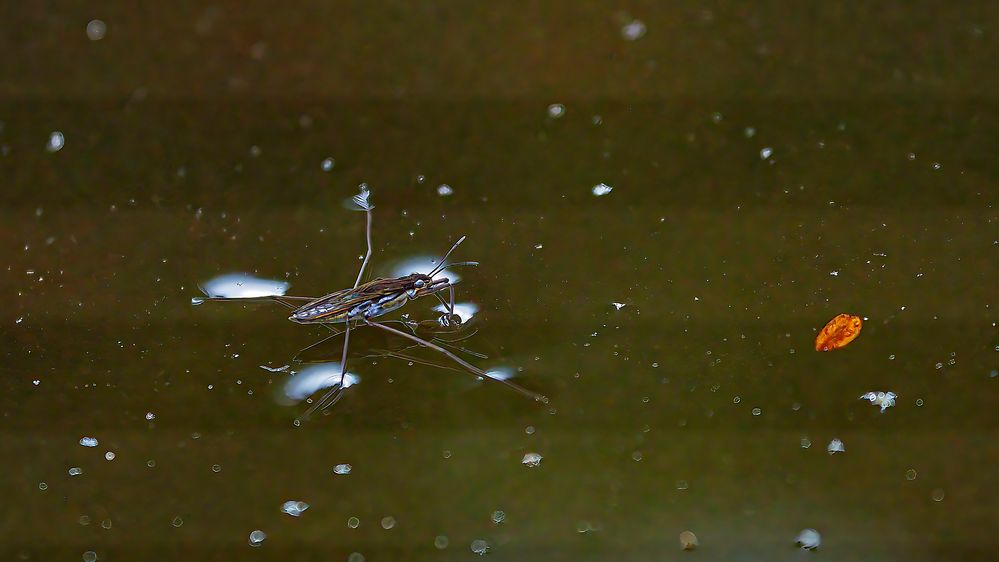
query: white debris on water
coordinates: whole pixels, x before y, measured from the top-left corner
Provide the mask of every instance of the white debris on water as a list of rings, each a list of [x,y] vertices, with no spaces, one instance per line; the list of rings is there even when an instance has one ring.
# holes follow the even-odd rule
[[[297,501],[291,500],[283,503],[281,509],[282,512],[294,517],[298,517],[310,507],[309,504],[303,501]]]
[[[547,111],[550,118],[556,119],[561,118],[565,113],[565,105],[557,103],[548,106]]]
[[[65,138],[62,132],[58,131],[51,132],[46,145],[46,150],[51,153],[59,152],[65,145]]]
[[[625,303],[613,302],[611,303],[615,308],[616,310],[620,310],[626,306],[628,305]]]
[[[85,447],[96,447],[98,444],[98,439],[91,437],[83,437],[79,440],[79,444]]]
[[[614,188],[604,183],[600,183],[594,186],[593,186],[591,191],[594,196],[603,196],[609,194]]]
[[[809,528],[802,530],[796,538],[795,543],[801,548],[805,550],[813,550],[818,548],[821,543],[821,535],[816,530]]]
[[[284,295],[290,286],[289,282],[258,278],[245,273],[230,273],[213,278],[202,284],[200,288],[208,297],[217,298],[254,298]],[[192,304],[200,304],[200,302],[195,302],[192,298]]]
[[[80,475],[84,472],[81,468],[77,467],[72,467],[68,470],[68,474],[71,476],[76,476]]]
[[[97,41],[103,39],[106,34],[107,28],[105,22],[99,19],[93,19],[86,25],[86,33],[88,38],[92,41]]]
[[[543,459],[543,455],[533,452],[529,452],[522,457],[521,463],[526,466],[531,467],[538,467]]]
[[[760,158],[764,160],[769,159],[773,154],[773,148],[769,147],[764,147],[764,148],[760,150]]]
[[[270,372],[286,372],[290,367],[290,365],[286,364],[280,367],[271,367],[264,365],[259,365],[260,368]]]
[[[337,464],[333,469],[334,474],[341,475],[346,475],[351,473],[352,467],[350,464],[343,463],[341,464]]]
[[[150,411],[145,414],[145,419],[149,421],[153,421],[156,417],[155,413],[154,413]]]
[[[438,195],[442,197],[446,197],[452,195],[454,192],[453,188],[447,184],[442,184],[438,186],[437,191]]]
[[[827,447],[827,452],[831,455],[837,453],[845,452],[845,447],[842,441],[837,438],[833,438],[830,442]]]
[[[322,171],[327,172],[332,171],[335,165],[335,160],[331,157],[326,157],[321,163],[321,167]]]
[[[859,400],[866,400],[875,405],[880,406],[881,413],[885,412],[886,409],[894,406],[897,395],[893,392],[887,391],[889,392],[869,392],[860,396]]]
[[[634,41],[642,37],[646,34],[647,28],[643,21],[636,19],[634,19],[624,25],[621,30],[622,36],[627,40]]]
[[[251,532],[248,539],[248,544],[253,547],[259,547],[263,543],[267,536],[263,531],[258,529]]]
[[[480,539],[476,539],[471,542],[470,548],[472,552],[480,556],[484,555],[488,553],[490,549],[490,545],[486,540]]]

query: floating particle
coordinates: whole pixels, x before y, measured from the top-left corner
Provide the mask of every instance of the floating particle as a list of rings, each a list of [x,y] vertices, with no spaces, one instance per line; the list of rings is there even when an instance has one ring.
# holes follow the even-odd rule
[[[85,447],[96,447],[98,444],[98,439],[91,437],[84,437],[79,440],[79,444]]]
[[[699,544],[698,537],[691,531],[687,530],[682,532],[681,532],[679,536],[680,544],[683,550],[694,550]]]
[[[880,406],[881,413],[884,413],[886,409],[894,406],[897,395],[893,392],[869,392],[861,395],[859,399],[869,401],[871,404]]]
[[[106,33],[107,29],[105,22],[99,19],[93,19],[86,25],[86,33],[88,38],[92,41],[97,41],[103,39]]]
[[[861,330],[863,322],[859,316],[847,314],[839,314],[826,324],[816,337],[815,342],[815,351],[829,351],[841,348],[847,345],[855,339],[859,334]]]
[[[795,543],[801,548],[805,550],[813,550],[818,548],[821,543],[821,536],[816,530],[808,528],[803,530],[802,530],[796,538]]]
[[[438,195],[442,197],[446,197],[452,195],[454,192],[453,188],[447,184],[442,184],[438,186],[437,191]]]
[[[547,111],[550,118],[556,119],[561,118],[565,113],[565,105],[557,103],[548,106]]]
[[[614,188],[604,183],[600,183],[592,187],[592,195],[599,196],[603,196],[609,194]]]
[[[321,161],[321,167],[322,171],[327,172],[332,171],[335,165],[335,161],[332,157],[328,157]]]
[[[687,490],[689,487],[689,483],[685,480],[677,480],[675,484],[677,490],[682,491]]]
[[[764,148],[760,150],[760,158],[764,160],[769,159],[772,155],[774,150],[770,147],[764,147]]]
[[[98,555],[93,551],[87,551],[83,554],[82,559],[86,562],[96,562],[98,559]]]
[[[447,548],[449,544],[449,540],[447,536],[443,535],[437,535],[434,540],[434,545],[438,550],[442,550]]]
[[[248,540],[248,544],[253,547],[259,547],[263,543],[267,536],[263,531],[258,529],[253,531],[249,535]]]
[[[933,491],[931,496],[934,502],[940,502],[945,498],[945,493],[943,489],[938,488]]]
[[[529,452],[523,456],[522,460],[522,464],[529,467],[535,467],[539,466],[543,458],[543,456],[537,453]]]
[[[68,470],[68,474],[71,476],[77,476],[82,474],[83,472],[82,468],[77,467],[73,467]]]
[[[634,41],[644,36],[647,30],[645,24],[641,20],[635,19],[622,26],[621,33],[623,38],[630,41]]]
[[[111,451],[107,451],[104,456],[107,461],[111,461],[115,459],[116,458],[116,454],[115,453]]]
[[[211,469],[214,473],[218,473],[222,470],[222,466],[219,464],[213,464],[211,468]]]
[[[353,552],[347,557],[347,562],[364,562],[365,558],[362,553],[357,552]]]
[[[480,539],[476,539],[471,542],[470,548],[472,552],[480,556],[484,555],[488,553],[490,549],[490,545],[486,540]]]
[[[297,501],[291,500],[283,503],[281,509],[282,512],[294,517],[298,517],[310,507],[309,504],[303,501]]]
[[[38,489],[41,491],[46,491],[48,488],[48,484],[45,482],[40,482],[38,485]]]
[[[338,464],[334,466],[333,470],[334,474],[341,475],[346,475],[351,473],[352,467],[350,464],[342,463],[343,464]]]
[[[51,153],[59,152],[64,146],[65,142],[65,138],[62,132],[58,131],[53,131],[50,135],[46,145],[46,150]]]
[[[349,518],[347,522],[347,526],[352,529],[356,529],[359,526],[360,522],[359,518],[353,516]]]
[[[845,452],[845,447],[842,441],[837,438],[833,438],[830,442],[827,447],[827,452],[831,455],[838,453]]]
[[[906,472],[905,476],[907,480],[912,481],[916,479],[917,475],[917,471],[913,468],[909,468]]]
[[[153,420],[157,417],[156,416],[153,412],[150,411],[145,414],[145,419],[149,421]]]
[[[112,525],[112,520],[110,519],[103,519],[101,523],[101,527],[106,530],[107,530],[111,529]]]
[[[183,524],[183,520],[180,516],[176,516],[172,521],[171,523],[173,527],[178,528],[182,526]]]
[[[624,303],[614,302],[612,302],[613,307],[614,306],[616,310],[620,310],[626,306],[628,306]]]
[[[504,511],[500,510],[495,510],[491,515],[491,519],[494,524],[501,524],[505,521],[506,515]]]
[[[396,522],[395,518],[391,516],[387,516],[382,519],[380,523],[382,528],[386,530],[390,530],[395,526]]]
[[[806,449],[807,449],[811,446],[811,442],[810,439],[806,438],[801,438],[800,441],[801,448]]]

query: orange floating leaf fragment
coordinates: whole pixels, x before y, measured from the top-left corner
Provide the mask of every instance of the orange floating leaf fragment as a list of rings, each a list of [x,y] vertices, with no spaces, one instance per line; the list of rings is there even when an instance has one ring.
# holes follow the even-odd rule
[[[815,351],[829,351],[841,348],[847,345],[857,337],[862,327],[862,319],[858,316],[847,314],[839,314],[827,323],[823,329],[819,332],[815,340]]]

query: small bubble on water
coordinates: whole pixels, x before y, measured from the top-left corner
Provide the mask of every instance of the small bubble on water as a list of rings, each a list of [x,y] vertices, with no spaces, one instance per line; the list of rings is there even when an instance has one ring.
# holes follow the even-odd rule
[[[156,466],[156,464],[155,460],[151,459],[146,462],[147,467],[152,468]]]
[[[68,474],[71,476],[76,476],[80,475],[84,472],[81,468],[77,467],[72,467],[68,470]]]
[[[91,519],[89,516],[85,515],[81,515],[78,519],[79,524],[83,526],[87,526],[91,523]]]
[[[103,519],[101,523],[101,527],[106,530],[108,530],[112,528],[112,520],[110,519]]]
[[[86,36],[92,41],[97,41],[103,39],[106,33],[107,29],[105,22],[99,19],[93,19],[86,25]]]
[[[772,156],[774,151],[771,147],[764,147],[764,148],[760,150],[760,158],[764,160],[768,159]]]
[[[622,26],[621,33],[623,38],[629,41],[634,41],[644,36],[647,30],[646,25],[641,20],[635,19]]]
[[[945,494],[944,490],[939,488],[932,492],[932,496],[933,501],[938,502],[944,501]]]
[[[528,435],[532,435],[534,434],[536,430],[535,430],[534,426],[527,426],[525,429],[525,433]]]
[[[845,452],[845,446],[843,442],[837,438],[833,438],[830,442],[827,447],[828,454],[832,455],[838,453]]]
[[[351,473],[352,467],[350,464],[342,463],[334,466],[333,470],[334,474],[341,475],[346,475]]]
[[[213,464],[211,468],[211,469],[214,473],[218,473],[222,470],[222,466],[219,464]]]
[[[801,448],[806,449],[808,449],[811,445],[811,441],[807,438],[801,438],[800,443]]]
[[[447,184],[442,184],[438,186],[437,191],[438,195],[442,197],[446,197],[452,195],[454,192],[453,188]]]
[[[297,501],[291,500],[283,503],[281,509],[282,512],[294,517],[298,517],[311,506],[309,504],[303,501]]]
[[[753,127],[746,127],[744,130],[744,136],[747,138],[752,138],[756,133],[756,129]]]
[[[796,544],[802,549],[807,550],[813,550],[819,547],[821,543],[821,535],[816,530],[808,528],[801,531],[795,540]]]
[[[548,105],[547,112],[550,118],[556,119],[561,118],[565,113],[565,106],[559,103]]]
[[[173,527],[178,528],[182,526],[183,524],[183,520],[180,516],[176,516],[172,521],[171,523]]]
[[[382,519],[380,523],[382,528],[386,530],[390,530],[395,526],[396,522],[395,518],[391,516],[387,516]]]
[[[38,489],[42,491],[46,491],[48,488],[48,484],[45,482],[40,482],[38,485]]]
[[[591,191],[594,196],[603,196],[608,194],[612,192],[614,188],[604,183],[600,183],[593,186]]]
[[[491,515],[491,519],[495,525],[501,524],[506,520],[506,515],[504,511],[500,510],[495,510]]]
[[[155,419],[156,417],[156,415],[152,412],[150,411],[145,414],[145,419],[150,421]]]
[[[348,562],[365,562],[365,557],[359,552],[352,552],[348,557]]]
[[[906,471],[905,476],[907,480],[912,481],[916,479],[917,475],[917,471],[914,468],[910,468]]]
[[[359,518],[353,516],[349,518],[347,522],[347,526],[352,529],[356,529],[359,526],[360,522]]]
[[[449,544],[449,540],[447,536],[443,535],[437,535],[434,540],[434,546],[439,550],[443,550],[447,548]]]
[[[46,150],[51,153],[59,152],[65,145],[65,138],[62,132],[58,131],[53,131],[49,137],[46,146]]]
[[[328,157],[321,161],[321,167],[322,171],[327,172],[332,171],[335,165],[335,161],[332,157]]]
[[[522,464],[529,467],[538,467],[543,459],[543,456],[537,453],[529,452],[523,456],[522,460]]]
[[[91,437],[84,437],[79,440],[79,444],[85,447],[96,447],[98,444],[98,439]]]
[[[924,404],[924,403],[923,399],[920,398],[915,401],[916,406],[923,406]]]
[[[631,454],[631,458],[635,461],[641,461],[643,458],[643,453],[640,451],[635,451]]]
[[[262,530],[253,530],[249,535],[248,540],[248,544],[252,547],[258,547],[263,543],[267,536]]]
[[[490,545],[486,540],[480,539],[476,539],[471,542],[470,548],[472,552],[480,556],[484,555],[488,553],[490,549]]]
[[[107,451],[104,456],[107,461],[111,461],[115,459],[116,458],[116,454],[115,453],[111,451]]]
[[[761,408],[757,407],[755,408],[753,408],[751,412],[753,416],[757,416],[761,415],[762,411]]]
[[[733,403],[735,404],[739,404],[741,401],[741,397],[739,396],[735,396],[733,399]]]
[[[681,491],[686,490],[689,488],[689,483],[685,480],[677,480],[676,483],[676,489]]]
[[[448,459],[451,458],[452,454],[453,453],[449,450],[444,450],[442,453],[442,455],[444,459]]]
[[[83,554],[82,559],[86,562],[96,562],[98,559],[98,555],[93,551],[87,551]]]

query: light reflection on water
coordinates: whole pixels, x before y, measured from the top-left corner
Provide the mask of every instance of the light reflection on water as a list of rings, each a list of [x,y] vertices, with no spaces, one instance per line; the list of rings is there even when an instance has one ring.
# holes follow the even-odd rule
[[[341,367],[340,362],[326,362],[307,366],[303,370],[290,374],[275,398],[278,403],[284,405],[294,405],[311,396],[320,390],[332,387],[340,381]],[[345,389],[360,382],[360,376],[354,373],[348,372],[344,375],[343,385]]]
[[[215,277],[201,284],[200,288],[208,297],[219,298],[253,298],[284,295],[290,286],[289,282],[259,278],[246,273],[230,273]]]

